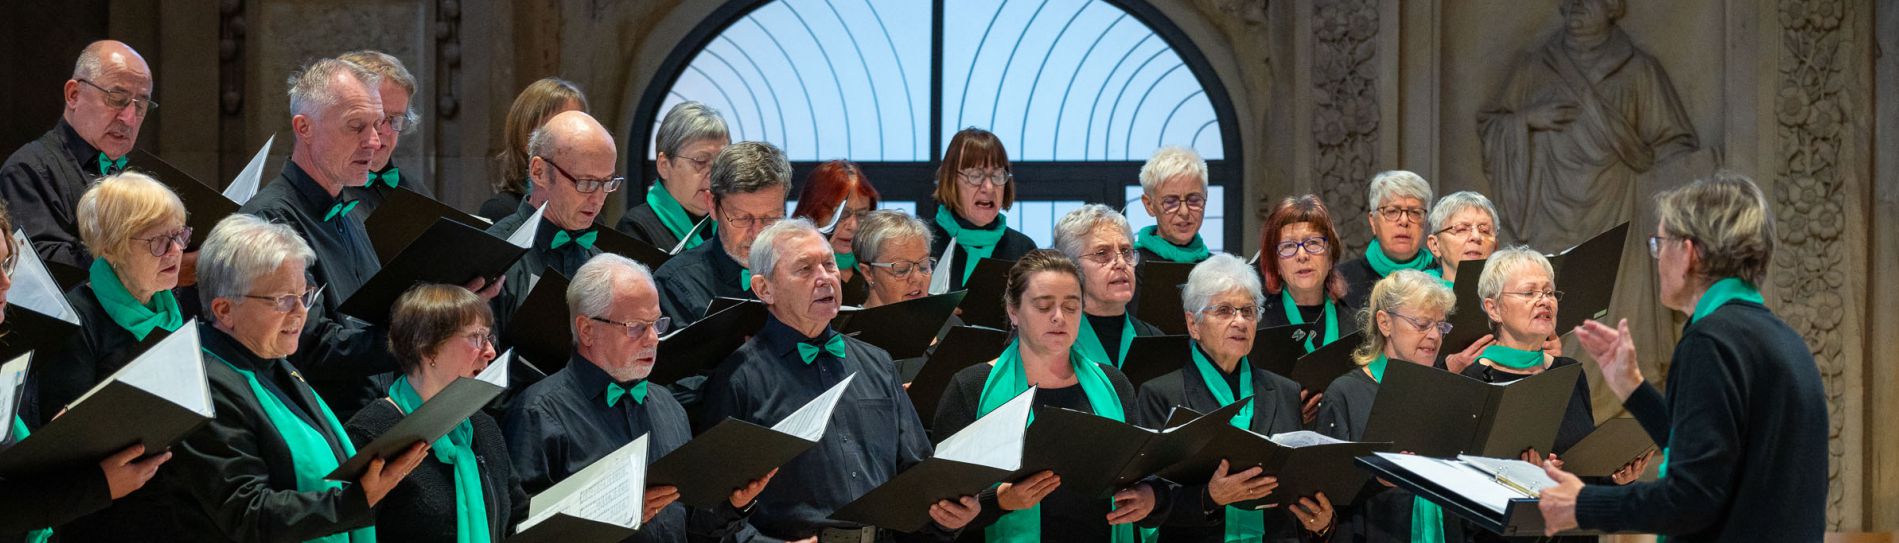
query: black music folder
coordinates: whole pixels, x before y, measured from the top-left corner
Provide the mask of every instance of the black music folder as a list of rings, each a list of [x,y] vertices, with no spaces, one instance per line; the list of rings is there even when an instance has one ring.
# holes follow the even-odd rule
[[[512,351],[498,357],[474,378],[459,377],[371,442],[358,448],[356,454],[327,475],[326,479],[341,481],[357,481],[375,458],[394,458],[416,442],[433,443],[449,433],[455,427],[479,411],[506,389],[509,381],[508,372]]]
[[[1369,442],[1392,442],[1396,450],[1436,457],[1452,457],[1460,454],[1515,458],[1524,450],[1550,451],[1563,415],[1581,375],[1581,364],[1558,367],[1506,385],[1487,383],[1461,375],[1407,362],[1393,361],[1388,364],[1362,439]]]
[[[1278,477],[1280,485],[1268,497],[1229,504],[1240,509],[1261,509],[1296,503],[1298,499],[1324,492],[1332,503],[1341,506],[1353,503],[1369,479],[1368,475],[1354,466],[1354,458],[1389,449],[1391,443],[1342,441],[1311,431],[1297,431],[1266,436],[1226,424],[1218,427],[1207,444],[1191,457],[1161,472],[1161,476],[1176,483],[1205,484],[1223,459],[1229,463],[1229,473],[1260,466],[1264,474]]]
[[[39,257],[22,231],[17,229],[11,233],[17,257],[16,265],[10,276],[12,285],[2,300],[7,317],[0,324],[0,359],[11,359],[37,349],[59,344],[79,331],[78,315],[65,298],[63,285]]]
[[[1468,260],[1460,262],[1457,268],[1458,280],[1451,287],[1456,300],[1452,312],[1445,319],[1453,325],[1452,331],[1441,339],[1439,353],[1440,358],[1459,353],[1485,335],[1492,333],[1487,315],[1483,310],[1477,287],[1487,260]],[[1559,318],[1563,308],[1559,306]]]
[[[439,219],[446,219],[479,230],[486,230],[489,225],[486,221],[455,208],[405,188],[398,187],[384,192],[384,201],[364,222],[365,230],[370,233],[371,242],[380,263],[386,266],[404,249],[425,232]]]
[[[764,325],[767,314],[765,303],[755,300],[748,300],[723,308],[684,328],[676,330],[661,338],[657,353],[657,361],[647,379],[655,384],[668,385],[683,378],[711,371],[741,346]]]
[[[189,321],[73,402],[66,411],[29,436],[0,452],[0,478],[14,479],[55,470],[91,465],[134,444],[144,444],[147,457],[160,454],[211,419],[214,413],[196,321]]]
[[[948,385],[956,373],[970,366],[994,360],[1005,350],[1011,336],[1009,332],[991,328],[967,326],[959,326],[951,328],[906,388],[914,406],[926,427],[933,421],[935,411]]]
[[[536,279],[501,335],[503,342],[529,365],[544,375],[549,375],[565,367],[572,354],[573,342],[569,311],[565,299],[565,292],[570,284],[569,279],[548,266]]]
[[[7,423],[0,426],[0,452],[4,451],[4,447],[21,438],[13,434],[14,427],[12,423],[22,406],[21,403],[25,400],[26,382],[31,362],[31,352],[21,354],[0,366],[0,422]]]
[[[1312,343],[1316,346],[1322,341],[1324,332],[1322,322],[1316,328],[1313,323],[1307,323],[1261,328],[1257,329],[1252,350],[1249,354],[1249,358],[1255,365],[1283,375],[1274,369],[1280,367],[1289,368],[1293,366],[1292,362],[1306,355],[1305,345],[1308,338],[1312,338]],[[1342,328],[1340,334],[1351,334],[1354,330]],[[1340,341],[1346,340],[1341,336]]]
[[[341,312],[375,324],[386,324],[392,307],[401,294],[418,283],[435,283],[462,285],[476,278],[494,281],[525,254],[527,247],[488,234],[482,230],[444,218],[438,218],[423,233],[415,238],[339,307]],[[370,237],[374,238],[379,235],[373,230]]]
[[[1134,310],[1136,317],[1170,334],[1186,334],[1187,326],[1182,300],[1182,287],[1186,282],[1194,264],[1149,261],[1141,263],[1136,269],[1139,290]]]
[[[508,543],[607,543],[620,541],[634,535],[641,527],[649,434],[641,436],[530,499],[527,518],[520,522],[514,535],[508,538]]]
[[[967,292],[959,307],[962,311],[960,317],[966,324],[1001,329],[1010,329],[1007,314],[1002,301],[1005,292],[1008,272],[1014,265],[1014,260],[985,259],[979,260],[975,269],[965,280],[964,288]]]
[[[598,227],[593,231],[597,232],[595,247],[605,252],[616,254],[640,262],[655,271],[673,256],[662,249],[631,237],[613,228],[605,227]]]
[[[1644,454],[1656,449],[1656,445],[1643,427],[1634,418],[1618,417],[1605,421],[1583,439],[1564,451],[1557,451],[1563,463],[1563,469],[1582,477],[1607,477]]]
[[[1025,433],[1036,389],[1032,387],[937,445],[932,456],[907,468],[882,484],[832,513],[832,519],[911,533],[918,531],[932,521],[928,514],[929,508],[937,502],[975,494],[1006,479],[1019,468],[1023,459]]]
[[[1538,491],[1554,484],[1539,467],[1523,461],[1463,456],[1455,460],[1380,452],[1357,459],[1357,464],[1376,476],[1432,502],[1478,526],[1503,536],[1543,537],[1544,519],[1538,507]],[[1558,535],[1595,535],[1599,531],[1564,531]]]
[[[1555,331],[1559,334],[1567,334],[1587,319],[1601,319],[1605,317],[1616,287],[1625,244],[1631,224],[1625,222],[1576,246],[1549,258],[1556,275],[1554,279],[1557,289],[1566,293],[1559,307]]]
[[[1192,339],[1185,335],[1166,335],[1136,337],[1130,341],[1130,346],[1121,363],[1120,368],[1123,373],[1137,390],[1143,383],[1183,368],[1191,361]],[[1085,321],[1082,326],[1088,325]]]
[[[1352,355],[1360,343],[1360,333],[1354,332],[1287,363],[1284,358],[1268,361],[1254,361],[1256,365],[1297,382],[1306,390],[1314,392],[1323,392],[1333,380],[1359,367]],[[1256,336],[1255,345],[1260,343]]]
[[[968,291],[957,291],[883,305],[878,307],[843,311],[832,321],[832,327],[838,331],[884,349],[894,360],[924,356],[939,331],[965,297]]]
[[[1211,441],[1221,427],[1230,427],[1230,419],[1251,400],[1246,399],[1204,415],[1177,406],[1170,415],[1185,421],[1162,430],[1153,430],[1083,412],[1047,406],[1036,409],[1035,419],[1028,429],[1022,465],[1009,479],[1021,480],[1045,470],[1052,471],[1062,478],[1062,487],[1070,491],[1107,498],[1120,489],[1125,488],[1191,457]]]
[[[769,428],[729,417],[653,463],[648,469],[648,484],[652,486],[674,486],[679,492],[679,502],[695,507],[712,508],[728,500],[731,493],[790,461],[817,444],[825,433],[837,404],[856,376],[853,373]]]

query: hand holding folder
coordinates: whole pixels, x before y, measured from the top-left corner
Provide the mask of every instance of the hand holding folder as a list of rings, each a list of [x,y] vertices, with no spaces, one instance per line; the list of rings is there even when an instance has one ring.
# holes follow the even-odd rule
[[[353,481],[359,480],[373,460],[379,458],[395,458],[415,443],[434,443],[488,404],[505,390],[508,384],[508,367],[513,354],[510,350],[494,360],[473,379],[462,377],[456,379],[399,421],[391,428],[369,443],[358,448],[357,453],[325,477],[330,480]]]
[[[160,454],[214,417],[214,410],[195,321],[189,321],[73,402],[68,409],[35,432],[0,452],[0,478],[11,479],[63,469],[96,464],[102,459],[135,444],[143,444],[148,456]]]
[[[511,543],[606,543],[620,541],[636,533],[642,526],[646,480],[646,459],[650,435],[643,435],[530,499],[527,518],[518,525],[516,533],[507,540]]]
[[[1357,459],[1357,463],[1375,475],[1485,529],[1504,536],[1522,536],[1543,535],[1545,531],[1544,519],[1537,506],[1539,490],[1556,486],[1540,467],[1518,460],[1461,456],[1456,459],[1444,459],[1413,455],[1380,452]],[[1593,532],[1564,532],[1563,535],[1588,535]]]
[[[1023,459],[1024,436],[1036,388],[1030,388],[937,445],[933,456],[909,467],[871,491],[838,509],[831,515],[832,519],[911,533],[919,531],[932,521],[928,513],[930,506],[940,501],[954,501],[963,496],[971,496],[990,486],[1003,481],[1018,470]]]
[[[1388,366],[1362,438],[1367,441],[1393,442],[1396,449],[1433,457],[1451,457],[1462,454],[1496,457],[1514,457],[1526,449],[1550,451],[1563,415],[1581,375],[1581,365],[1561,366],[1506,385],[1493,384],[1408,362],[1392,361]]]
[[[726,500],[733,491],[761,478],[816,445],[822,438],[837,404],[855,377],[853,373],[770,428],[735,419],[726,419],[653,463],[648,470],[648,481],[655,486],[672,486],[678,489],[679,502],[696,507],[711,508]]]

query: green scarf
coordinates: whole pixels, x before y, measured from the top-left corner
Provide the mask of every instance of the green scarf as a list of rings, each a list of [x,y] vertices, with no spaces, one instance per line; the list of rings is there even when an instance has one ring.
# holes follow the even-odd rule
[[[1231,390],[1216,368],[1206,357],[1199,347],[1190,348],[1193,362],[1205,385],[1221,408],[1230,405],[1236,401],[1253,396],[1254,389],[1251,374],[1250,362],[1243,357],[1236,368],[1240,373],[1238,394]],[[1260,541],[1264,536],[1264,511],[1246,510],[1228,506],[1224,512],[1225,541]],[[1249,431],[1254,414],[1254,404],[1248,403],[1231,420],[1232,426]]]
[[[1007,229],[1006,215],[998,214],[996,220],[987,227],[975,228],[964,228],[957,222],[952,211],[947,208],[939,208],[934,220],[953,240],[965,250],[966,255],[962,279],[966,281],[980,259],[991,257]]]
[[[834,253],[837,265],[840,270],[853,270],[858,262],[857,258],[854,253]]]
[[[320,397],[316,398],[322,421],[328,425],[341,448],[340,457],[322,433],[299,417],[281,400],[263,387],[254,372],[240,368],[207,349],[202,351],[218,360],[243,377],[264,412],[265,417],[283,440],[291,455],[297,492],[321,493],[340,488],[343,483],[326,480],[325,476],[340,466],[341,462],[356,452],[340,422]],[[375,528],[371,526],[312,539],[307,542],[330,543],[376,543]]]
[[[1019,349],[1019,340],[1011,342],[997,359],[986,379],[979,400],[978,417],[988,414],[1029,388]],[[1085,395],[1097,415],[1117,421],[1126,421],[1123,406],[1113,385],[1100,365],[1071,350],[1068,357]],[[1041,520],[1039,505],[1027,509],[1004,513],[996,523],[985,529],[986,539],[991,542],[1032,542],[1041,540]],[[1133,543],[1137,541],[1133,525],[1113,526],[1114,543]]]
[[[23,539],[24,543],[47,543],[54,533],[51,527],[28,531]],[[27,437],[31,433],[20,417],[14,416],[12,422],[12,428],[11,435],[13,443],[17,443]]]
[[[1131,341],[1136,335],[1130,314],[1124,313],[1122,317],[1123,322],[1119,345],[1117,352],[1118,356],[1110,357],[1101,342],[1092,325],[1085,319],[1080,324],[1076,343],[1073,348],[1089,360],[1112,360],[1118,369],[1126,362],[1125,357],[1131,345]]]
[[[1200,235],[1196,233],[1190,242],[1184,246],[1176,245],[1158,235],[1158,226],[1150,225],[1139,230],[1136,236],[1134,245],[1154,253],[1163,259],[1171,262],[1193,264],[1209,259],[1211,254]]]
[[[1317,347],[1335,342],[1338,338],[1338,332],[1337,313],[1334,301],[1328,297],[1325,299],[1323,316],[1325,325],[1323,342],[1315,346],[1310,336],[1305,343],[1305,353],[1312,353]],[[1295,325],[1301,325],[1305,324],[1304,318],[1290,292],[1290,287],[1282,288],[1281,296],[1283,308],[1289,323]]]
[[[1410,522],[1412,543],[1445,543],[1442,507],[1421,497],[1415,497]],[[1382,382],[1382,378],[1389,363],[1387,355],[1381,354],[1367,365],[1375,382]]]
[[[436,459],[452,466],[455,485],[456,523],[459,542],[487,542],[491,540],[479,462],[472,448],[472,422],[464,419],[446,435],[432,442],[432,450]],[[414,413],[424,402],[405,376],[397,378],[388,391],[390,399],[404,415]]]
[[[665,227],[676,237],[683,238],[686,244],[684,249],[691,249],[705,242],[708,234],[712,229],[708,228],[696,233],[691,239],[684,239],[693,226],[693,222],[684,208],[665,188],[662,181],[652,185],[647,192],[645,200]],[[662,246],[662,251],[671,248]]]
[[[1479,358],[1491,361],[1510,369],[1523,370],[1542,366],[1544,362],[1544,353],[1541,349],[1533,350],[1522,350],[1509,347],[1499,344],[1493,344],[1483,349]]]
[[[1384,251],[1379,241],[1374,239],[1367,248],[1365,252],[1367,261],[1380,277],[1385,277],[1396,271],[1403,269],[1409,269],[1428,272],[1435,263],[1434,255],[1427,249],[1421,247],[1418,252],[1411,260],[1404,262],[1397,262],[1391,259]]]
[[[1447,288],[1454,288],[1454,281],[1443,278],[1444,270],[1439,267],[1434,267],[1423,272],[1437,279],[1438,279],[1441,284]]]
[[[142,304],[126,289],[110,264],[104,258],[94,258],[89,270],[91,286],[98,301],[112,321],[132,334],[137,340],[142,341],[156,328],[162,328],[168,332],[177,330],[184,322],[173,291],[165,290],[155,292],[148,303]]]

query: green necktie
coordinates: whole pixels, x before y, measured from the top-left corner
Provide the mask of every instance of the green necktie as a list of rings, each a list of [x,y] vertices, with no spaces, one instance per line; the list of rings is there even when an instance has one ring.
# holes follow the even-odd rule
[[[352,200],[348,202],[339,202],[333,205],[325,215],[323,219],[326,223],[338,217],[347,216],[356,206],[358,201]]]
[[[373,187],[379,182],[387,187],[392,189],[397,187],[400,181],[399,168],[392,166],[381,172],[368,172],[365,187]]]
[[[814,362],[820,352],[825,352],[840,360],[844,359],[847,352],[845,342],[842,334],[833,334],[830,339],[826,340],[821,347],[807,342],[801,342],[797,344],[799,353],[805,363],[810,364]]]
[[[620,399],[625,396],[631,396],[635,402],[643,405],[648,389],[648,382],[643,380],[633,386],[627,386],[616,383],[609,383],[606,390],[607,403],[608,407],[615,407]]]
[[[598,236],[598,232],[593,230],[587,232],[576,237],[564,230],[555,233],[548,249],[558,249],[570,243],[575,244],[587,249],[591,249],[595,247],[595,242]]]
[[[109,158],[105,153],[102,152],[97,155],[97,164],[100,175],[110,175],[122,171],[126,165],[127,161],[127,157],[123,156],[115,160]]]

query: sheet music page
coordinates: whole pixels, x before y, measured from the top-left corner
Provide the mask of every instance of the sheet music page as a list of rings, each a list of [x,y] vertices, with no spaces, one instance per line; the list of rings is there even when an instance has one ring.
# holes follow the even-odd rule
[[[953,265],[953,256],[956,245],[956,238],[952,237],[938,261],[933,271],[930,284],[927,293],[932,296],[947,293],[953,282],[951,273],[957,268]]]
[[[530,499],[528,519],[519,524],[520,533],[558,514],[582,518],[629,528],[638,528],[644,491],[646,453],[649,436],[643,435]]]
[[[0,443],[7,443],[18,438],[11,435],[13,427],[11,423],[18,410],[17,402],[20,398],[25,382],[32,352],[27,352],[0,366],[0,423],[4,423],[4,427],[0,427]]]
[[[1449,491],[1470,499],[1498,513],[1502,513],[1511,499],[1524,498],[1521,494],[1495,482],[1492,478],[1459,462],[1414,455],[1379,452],[1376,455],[1423,478],[1439,484]]]
[[[1020,467],[1025,436],[1036,388],[1030,387],[1015,398],[975,421],[936,446],[934,457],[1014,471]]]
[[[22,230],[17,229],[12,233],[17,256],[16,268],[10,276],[12,283],[7,295],[7,302],[75,325],[79,324],[77,314],[67,302],[61,289],[35,251],[31,250],[32,245]]]
[[[814,398],[772,427],[773,430],[800,438],[807,441],[815,442],[820,440],[826,429],[836,406],[856,376],[854,372],[822,394]]]
[[[531,248],[539,225],[546,209],[546,205],[544,202],[536,211],[513,232],[508,236],[507,241],[520,248]]]
[[[234,179],[232,183],[222,194],[227,198],[240,205],[247,203],[256,193],[261,185],[261,179],[269,151],[274,143],[274,133],[252,158]]]
[[[187,322],[176,331],[74,401],[73,406],[81,403],[111,382],[119,381],[166,399],[201,415],[212,416],[213,412],[203,358],[200,354],[200,340],[195,320]]]
[[[1272,435],[1269,439],[1274,442],[1287,447],[1296,448],[1317,445],[1347,443],[1346,441],[1340,440],[1311,431],[1296,431]]]
[[[508,387],[509,377],[509,364],[513,355],[511,348],[491,361],[487,367],[476,375],[476,379],[505,389]]]

